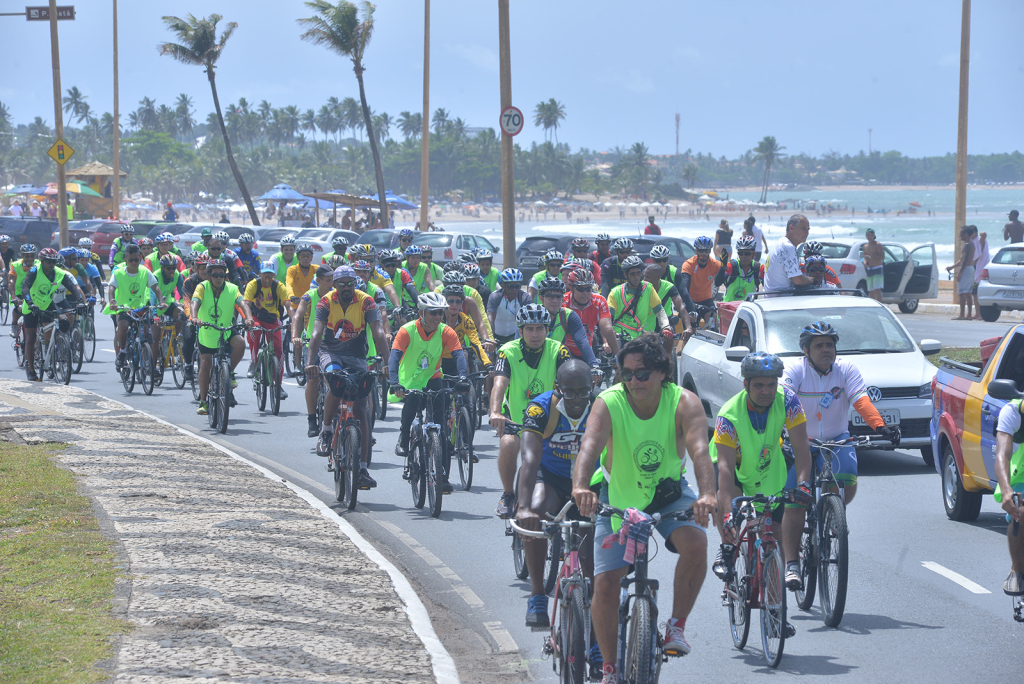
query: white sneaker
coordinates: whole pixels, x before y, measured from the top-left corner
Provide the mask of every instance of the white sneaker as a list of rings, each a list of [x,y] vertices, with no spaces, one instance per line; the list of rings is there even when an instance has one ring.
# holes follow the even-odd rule
[[[682,623],[674,618],[669,618],[667,625],[664,646],[664,650],[667,655],[674,656],[684,656],[690,654],[691,648],[684,636],[684,628]]]

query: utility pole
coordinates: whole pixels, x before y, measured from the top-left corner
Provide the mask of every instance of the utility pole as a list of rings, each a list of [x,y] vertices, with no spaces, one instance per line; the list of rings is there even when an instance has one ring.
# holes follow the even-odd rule
[[[678,158],[679,152],[679,136],[680,120],[681,118],[679,113],[675,113],[675,132],[676,136],[675,153]]]
[[[874,130],[870,128],[868,129],[869,139],[869,156],[872,152],[872,130]]]
[[[62,109],[57,18],[56,0],[49,0],[49,17],[51,41],[52,70],[55,114],[55,132],[57,140],[63,140],[64,136]],[[61,248],[68,246],[68,230],[66,176],[64,165],[58,163],[57,173],[58,183],[57,211],[59,226],[59,243]]]
[[[954,243],[954,261],[960,261],[963,244],[959,238],[959,230],[966,222],[967,149],[970,33],[971,0],[963,0],[960,57],[959,105],[958,118],[958,133],[956,163],[956,181]],[[960,297],[954,285],[953,292],[954,304],[959,304]]]
[[[513,159],[514,149],[512,136],[502,133],[501,140],[502,204],[503,234],[503,253],[502,264],[504,268],[516,266],[515,221]],[[500,96],[501,111],[512,106],[509,11],[509,0],[498,0],[499,22]]]
[[[113,138],[113,154],[112,163],[113,167],[112,190],[111,194],[113,205],[112,215],[115,219],[119,219],[120,196],[119,140],[119,93],[118,70],[118,21],[117,0],[112,0],[113,4]]]
[[[429,227],[429,209],[428,205],[429,187],[429,69],[430,47],[430,0],[424,0],[425,17],[424,22],[424,55],[423,78],[423,101],[421,146],[421,182],[420,213],[420,231],[427,231]]]

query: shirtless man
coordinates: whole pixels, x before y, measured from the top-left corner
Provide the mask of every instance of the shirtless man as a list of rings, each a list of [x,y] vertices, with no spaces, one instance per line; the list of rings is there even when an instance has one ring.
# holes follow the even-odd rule
[[[1015,209],[1010,211],[1008,216],[1010,220],[1004,227],[1004,240],[1009,240],[1011,244],[1024,242],[1024,223],[1018,220],[1019,215],[1019,211]]]
[[[863,247],[863,261],[866,272],[866,281],[869,297],[876,300],[881,301],[884,280],[883,269],[884,250],[881,244],[877,242],[875,232],[869,228],[865,234],[867,242]]]

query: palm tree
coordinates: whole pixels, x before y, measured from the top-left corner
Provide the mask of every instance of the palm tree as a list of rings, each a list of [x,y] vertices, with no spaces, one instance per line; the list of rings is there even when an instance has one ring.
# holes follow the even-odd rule
[[[372,118],[374,128],[379,137],[379,142],[383,145],[384,141],[389,138],[390,128],[395,121],[385,112],[378,115],[374,115]]]
[[[143,129],[156,130],[159,126],[159,120],[155,100],[145,97],[139,103],[139,108],[137,108],[139,129]]]
[[[331,132],[335,133],[336,142],[339,142],[338,133],[347,127],[344,122],[344,113],[341,101],[336,96],[331,96],[328,100],[325,106],[329,113],[332,121],[332,125]]]
[[[407,111],[402,111],[397,120],[399,128],[406,139],[416,139],[421,135],[422,129],[422,114],[418,113],[412,114]]]
[[[314,141],[317,129],[316,112],[312,109],[308,109],[301,115],[300,127],[302,131],[311,133]]]
[[[366,126],[362,123],[362,115],[359,103],[353,97],[346,97],[340,103],[338,110],[339,124],[341,129],[346,130],[351,130],[353,138],[357,135],[357,131],[361,131]]]
[[[693,164],[688,164],[682,171],[682,178],[686,183],[688,188],[693,188],[696,182],[699,170],[697,166]]]
[[[769,185],[771,165],[786,155],[781,151],[787,149],[783,146],[779,146],[774,136],[765,136],[759,143],[755,149],[754,161],[764,161],[765,168],[762,193],[759,202],[764,203],[767,198],[767,193]]]
[[[253,225],[260,226],[259,218],[240,172],[235,161],[220,105],[215,80],[215,64],[222,53],[227,41],[237,27],[237,23],[229,21],[220,37],[217,36],[217,24],[223,18],[216,13],[200,20],[189,13],[185,20],[172,16],[164,16],[163,20],[171,32],[176,36],[180,43],[162,43],[159,47],[160,54],[170,56],[183,63],[203,67],[210,84],[218,122],[221,132],[229,165],[249,212]]]
[[[447,131],[449,123],[449,112],[442,108],[437,108],[432,117],[432,125],[434,129],[434,134],[439,136],[444,135]]]
[[[73,117],[76,117],[79,124],[86,119],[88,115],[87,103],[86,105],[87,96],[83,95],[76,86],[67,90],[67,95],[63,99],[63,109],[65,113],[71,113]]]
[[[552,98],[545,102],[538,103],[534,111],[534,122],[536,126],[541,126],[544,128],[545,140],[549,140],[549,130],[553,131],[555,142],[558,143],[557,132],[560,121],[566,117],[564,105]]]
[[[363,62],[365,51],[371,39],[374,27],[373,15],[375,8],[371,2],[362,2],[361,10],[346,0],[340,0],[336,6],[324,0],[312,0],[305,4],[320,16],[297,20],[307,29],[300,38],[315,44],[322,45],[344,57],[350,57],[359,88],[361,107],[374,165],[382,226],[389,226],[383,174],[377,142],[366,97],[363,76],[365,69]]]
[[[320,108],[316,122],[321,131],[325,133],[325,138],[338,130],[338,121],[333,109],[329,104],[325,104]]]
[[[195,138],[193,130],[196,122],[192,117],[194,111],[192,98],[183,93],[178,96],[175,105],[175,121],[177,129],[181,132],[183,139],[186,135],[192,139],[194,144]]]

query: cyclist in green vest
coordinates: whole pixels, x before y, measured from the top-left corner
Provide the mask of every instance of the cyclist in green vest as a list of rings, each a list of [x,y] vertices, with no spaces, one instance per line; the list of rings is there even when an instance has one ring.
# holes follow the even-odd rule
[[[746,296],[759,290],[764,278],[764,266],[755,260],[755,241],[753,236],[744,235],[736,240],[736,258],[729,261],[716,275],[715,286],[726,285],[726,291],[722,301],[728,302],[745,300]]]
[[[277,266],[277,270],[276,277],[279,282],[286,283],[288,268],[298,263],[295,256],[296,250],[296,242],[294,237],[290,236],[285,236],[279,241],[280,251],[274,255],[273,259]]]
[[[744,389],[726,402],[719,411],[711,447],[712,458],[718,463],[718,504],[721,511],[731,511],[734,497],[761,494],[771,496],[780,495],[785,488],[789,466],[782,445],[783,430],[787,431],[794,456],[797,485],[790,493],[797,507],[778,507],[772,511],[773,520],[781,523],[783,557],[791,563],[798,562],[798,547],[804,525],[806,506],[814,502],[810,483],[811,465],[806,416],[795,391],[779,382],[784,373],[784,364],[778,356],[764,352],[753,352],[740,363]],[[732,562],[730,548],[723,546],[723,570],[719,569],[716,559],[716,573],[727,578]],[[735,529],[726,523],[721,529],[723,545],[735,544]],[[799,587],[800,577],[798,565],[787,565],[786,575],[787,586],[793,579]],[[787,624],[787,636],[793,636],[796,630]]]
[[[396,445],[396,455],[404,458],[407,453],[412,422],[419,408],[422,397],[406,397],[406,390],[439,390],[443,388],[442,371],[442,359],[446,353],[454,360],[458,375],[466,383],[468,371],[466,356],[456,331],[443,322],[447,305],[446,297],[440,293],[428,292],[420,295],[417,302],[420,314],[419,318],[404,325],[395,336],[389,360],[391,377],[397,378],[397,384],[391,385],[391,391],[396,397],[405,399],[402,412],[399,441]],[[433,420],[440,421],[447,415],[447,401],[438,399],[432,408]],[[451,452],[445,448],[446,455],[445,460],[443,493],[450,493],[453,489],[448,480],[450,470]]]
[[[533,304],[524,304],[516,311],[516,325],[520,335],[500,347],[495,365],[493,388],[490,394],[489,423],[500,437],[498,467],[503,489],[495,514],[502,519],[514,515],[516,498],[513,488],[520,446],[519,427],[523,423],[525,409],[530,400],[542,393],[553,389],[557,368],[571,357],[567,349],[558,341],[548,337],[551,316],[544,307]]]
[[[34,244],[28,243],[20,247],[21,260],[9,265],[8,286],[12,299],[12,317],[11,336],[17,339],[19,320],[21,313],[21,297],[22,285],[27,274],[34,267],[38,249]]]
[[[151,303],[151,292],[155,299],[155,304],[159,307],[164,306],[164,298],[158,287],[158,281],[150,270],[141,265],[142,253],[138,245],[128,245],[124,251],[124,266],[113,269],[108,288],[108,296],[111,304],[102,312],[107,315],[116,314],[117,325],[114,345],[117,353],[116,367],[120,369],[126,358],[127,352],[123,347],[131,319],[123,310],[136,309]],[[157,339],[157,327],[154,322],[152,328],[153,340]],[[153,348],[154,359],[156,356],[156,347],[154,343]]]
[[[678,279],[679,271],[675,266],[670,263],[670,251],[666,245],[660,244],[656,244],[651,249],[649,255],[650,262],[658,265],[662,268],[661,278],[669,282],[678,289],[679,285]],[[681,310],[682,307],[677,307]]]
[[[996,429],[995,469],[998,483],[994,493],[995,500],[1007,514],[1008,521],[1007,536],[1012,566],[1004,585],[1004,593],[1014,597],[1024,595],[1024,533],[1013,534],[1013,524],[1024,521],[1024,433],[1022,426],[1022,402],[1019,398],[1005,404],[999,414]]]
[[[457,285],[462,287],[464,297],[463,310],[472,320],[476,327],[479,338],[486,344],[493,345],[489,320],[483,313],[483,302],[476,290],[468,285],[464,274],[460,267],[458,262],[450,262],[445,266],[446,270],[434,291],[440,293],[446,287],[450,285]]]
[[[422,261],[428,268],[433,282],[438,285],[443,277],[444,271],[441,267],[433,262],[433,249],[431,245],[420,245],[422,257]]]
[[[39,264],[32,267],[24,277],[20,290],[23,302],[21,308],[23,316],[22,323],[25,333],[25,360],[26,376],[29,381],[38,381],[34,367],[34,357],[37,329],[40,322],[40,314],[60,315],[59,328],[66,332],[70,329],[70,324],[66,319],[66,314],[72,312],[75,305],[84,301],[84,297],[73,276],[57,266],[59,255],[53,248],[45,248],[39,252]],[[54,295],[62,287],[67,293],[65,300],[58,304],[52,300]]]
[[[559,278],[562,267],[565,261],[563,254],[555,250],[550,250],[544,254],[544,269],[537,272],[532,276],[528,286],[528,294],[533,303],[540,304],[539,291],[539,286],[542,281],[548,278]]]
[[[500,273],[498,269],[493,268],[493,254],[491,250],[484,248],[477,248],[475,251],[477,258],[477,263],[480,269],[481,276],[492,293],[498,289]]]
[[[121,236],[114,239],[110,247],[108,264],[112,270],[116,266],[124,262],[126,247],[130,245],[139,245],[133,237],[136,229],[130,224],[124,224],[121,228]]]
[[[695,602],[706,573],[707,533],[708,519],[718,522],[713,466],[708,456],[706,415],[697,396],[671,382],[671,358],[655,335],[645,334],[625,344],[617,356],[621,381],[602,393],[594,400],[573,473],[573,495],[582,516],[591,516],[600,501],[622,509],[635,508],[649,513],[681,511],[693,507],[693,521],[663,521],[655,528],[666,541],[665,548],[678,555],[674,575],[672,605],[664,641],[665,652],[674,656],[686,655],[691,649],[684,636],[685,622]],[[629,572],[624,546],[595,544],[595,579],[591,611],[593,626],[603,658],[605,682],[617,682],[617,632],[620,580]],[[603,540],[621,527],[621,518],[598,516],[594,533],[595,540]],[[698,491],[694,492],[685,476],[687,453],[691,460]]]
[[[616,286],[609,293],[608,304],[612,318],[612,327],[617,335],[624,335],[627,340],[634,339],[646,332],[655,332],[661,335],[666,352],[670,353],[674,342],[673,334],[661,298],[650,283],[643,280],[644,263],[638,255],[631,255],[622,261],[621,266],[626,282]]]
[[[100,256],[94,252],[92,252],[93,242],[91,238],[87,237],[84,237],[79,239],[79,247],[90,251],[89,262],[99,271],[100,278],[105,280],[105,270]]]
[[[191,248],[193,253],[204,253],[208,251],[208,246],[213,236],[213,232],[211,228],[207,227],[201,228],[201,241],[193,244]]]
[[[559,278],[546,278],[539,283],[538,291],[542,306],[547,310],[551,317],[549,337],[559,342],[564,343],[567,334],[573,340],[575,348],[580,352],[578,356],[594,370],[596,375],[600,375],[599,367],[600,363],[594,353],[588,336],[588,332],[577,312],[563,306],[565,291],[565,283]]]
[[[159,259],[159,270],[154,274],[157,281],[157,288],[166,308],[158,312],[160,316],[165,316],[174,321],[176,334],[181,336],[184,323],[180,305],[175,301],[183,296],[184,280],[181,273],[177,270],[180,258],[171,253],[165,253]],[[162,340],[163,329],[161,325],[154,325],[154,332],[155,348],[159,351]]]
[[[406,261],[402,262],[402,267],[408,271],[419,293],[424,293],[432,291],[435,286],[430,270],[426,264],[422,262],[422,251],[420,246],[416,245],[411,245],[405,249]]]
[[[317,268],[313,287],[301,297],[291,322],[292,345],[294,349],[299,349],[312,338],[315,321],[314,315],[317,304],[321,298],[331,293],[333,285],[333,269],[326,265],[322,265]],[[305,396],[308,424],[307,437],[312,438],[317,436],[318,429],[315,411],[318,397],[320,377],[307,377],[305,388]]]
[[[322,258],[322,264],[334,269],[349,263],[346,254],[349,244],[347,239],[343,236],[336,236],[332,241],[333,254],[325,254]]]
[[[372,282],[372,275],[375,269],[372,264],[364,260],[359,260],[351,264],[357,275],[357,290],[364,292],[372,297],[380,310],[383,319],[390,303],[383,290]],[[368,357],[373,357],[377,355],[374,341],[371,335],[368,339]],[[385,329],[385,340],[388,346],[393,341],[390,329]]]
[[[197,285],[191,299],[192,322],[197,328],[197,338],[200,356],[199,376],[198,381],[201,399],[196,411],[197,415],[207,415],[209,410],[206,400],[209,385],[213,356],[218,350],[224,333],[200,324],[215,325],[221,327],[231,326],[236,310],[243,318],[246,328],[252,327],[252,321],[237,285],[225,281],[229,272],[227,266],[221,259],[212,259],[206,265],[207,280]],[[234,371],[244,355],[244,342],[242,336],[232,332],[228,342],[230,346],[231,389],[238,387]],[[234,405],[233,391],[228,402]]]
[[[644,280],[654,287],[664,307],[670,328],[675,331],[678,324],[683,323],[683,341],[688,340],[692,333],[692,329],[686,309],[678,290],[674,284],[663,277],[663,266],[655,261],[646,265],[644,272]],[[656,320],[648,320],[648,328],[652,327],[656,324]],[[652,313],[651,317],[656,319],[656,315]]]

